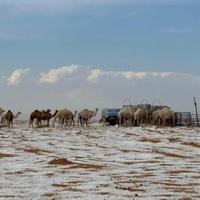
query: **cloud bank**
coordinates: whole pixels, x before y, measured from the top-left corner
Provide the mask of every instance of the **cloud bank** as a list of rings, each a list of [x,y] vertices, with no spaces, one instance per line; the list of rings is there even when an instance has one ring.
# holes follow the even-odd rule
[[[30,69],[26,68],[28,69],[16,69],[15,72],[14,70],[10,76],[7,80],[8,84],[11,85],[18,85],[23,77],[30,72]]]
[[[60,68],[55,69],[51,69],[48,73],[41,73],[40,78],[39,82],[40,81],[42,83],[55,83],[60,80],[60,79],[64,77],[68,77],[74,73],[78,68],[80,66],[76,65],[73,65],[69,66],[64,66]]]
[[[127,70],[108,70],[101,68],[90,66],[71,65],[54,68],[38,74],[30,72],[30,69],[16,69],[8,76],[1,74],[4,78],[1,81],[0,90],[1,94],[1,107],[10,108],[17,111],[29,112],[35,109],[43,109],[52,108],[59,109],[64,107],[79,110],[83,108],[93,108],[97,107],[101,108],[110,107],[118,107],[122,106],[124,99],[128,97],[131,101],[131,103],[136,104],[144,102],[147,103],[153,103],[157,99],[163,104],[168,105],[178,111],[193,111],[193,106],[192,97],[199,95],[195,92],[200,90],[200,76],[185,73],[169,72],[155,72]]]

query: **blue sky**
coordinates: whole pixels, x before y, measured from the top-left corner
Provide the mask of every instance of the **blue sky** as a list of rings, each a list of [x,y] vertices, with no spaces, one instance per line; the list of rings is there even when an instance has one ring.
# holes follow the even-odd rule
[[[78,64],[99,66],[103,68],[124,68],[137,70],[154,71],[171,71],[196,73],[200,73],[199,65],[200,61],[198,58],[200,50],[199,32],[200,22],[200,2],[189,0],[152,0],[108,1],[79,1],[61,0],[56,3],[47,0],[35,1],[29,0],[28,3],[24,0],[8,1],[0,1],[0,22],[1,26],[0,31],[0,52],[1,58],[0,67],[5,71],[21,66],[32,68],[36,70],[47,69],[57,66],[76,63]]]
[[[144,99],[149,99],[149,104],[155,99],[160,99],[162,103],[171,105],[180,110],[193,110],[191,100],[193,95],[198,95],[196,91],[200,90],[200,38],[200,0],[56,0],[0,0],[0,91],[2,95],[1,104],[6,107],[19,103],[12,109],[30,110],[38,106],[65,106],[66,103],[73,108],[74,100],[84,96],[84,102],[77,102],[78,107],[98,104],[102,106],[119,106],[127,96],[139,103]],[[23,98],[24,93],[29,96],[30,102]],[[123,91],[120,96],[116,92],[119,87]],[[74,65],[78,65],[79,70],[72,69]],[[60,100],[56,99],[52,93],[58,95]],[[94,92],[100,94],[93,97]],[[48,105],[47,100],[51,99]],[[178,100],[183,101],[178,104]]]

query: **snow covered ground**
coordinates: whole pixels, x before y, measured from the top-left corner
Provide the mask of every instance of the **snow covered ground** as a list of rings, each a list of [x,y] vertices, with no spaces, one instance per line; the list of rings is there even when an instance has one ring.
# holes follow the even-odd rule
[[[200,199],[200,129],[196,128],[173,128],[157,129],[154,127],[135,127],[131,128],[119,127],[108,127],[97,124],[93,124],[90,128],[55,129],[51,128],[35,129],[29,129],[27,124],[20,122],[13,129],[1,128],[0,131],[0,199],[72,199],[102,200],[106,199],[121,200],[127,199],[162,200],[196,200]]]

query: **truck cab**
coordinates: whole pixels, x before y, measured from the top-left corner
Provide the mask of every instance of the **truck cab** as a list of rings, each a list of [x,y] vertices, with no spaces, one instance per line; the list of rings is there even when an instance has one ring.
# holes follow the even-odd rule
[[[118,122],[118,113],[120,110],[120,108],[110,108],[108,109],[103,109],[102,112],[102,116],[101,121],[104,123],[108,123],[110,125],[116,125]]]

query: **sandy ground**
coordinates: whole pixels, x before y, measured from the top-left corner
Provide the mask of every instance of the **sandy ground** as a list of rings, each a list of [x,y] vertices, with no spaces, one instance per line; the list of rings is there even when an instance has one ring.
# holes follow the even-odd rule
[[[108,127],[94,124],[89,128],[79,129],[81,128],[61,129],[46,128],[40,129],[29,129],[27,124],[19,123],[12,129],[4,128],[0,128],[0,199],[59,199],[72,199],[105,200],[109,199],[118,200],[130,199],[159,200],[200,200],[200,129],[196,128],[175,128],[157,129],[153,127],[138,127],[128,128]]]

